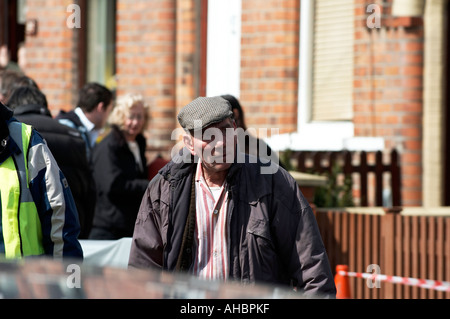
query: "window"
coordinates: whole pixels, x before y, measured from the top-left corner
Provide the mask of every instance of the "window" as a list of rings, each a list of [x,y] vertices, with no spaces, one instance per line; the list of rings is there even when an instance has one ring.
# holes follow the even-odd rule
[[[313,15],[314,19],[313,26],[314,30],[313,43],[312,79],[311,84],[312,88],[311,121],[351,121],[353,116],[353,83],[354,37],[355,30],[354,25],[354,0],[342,0],[337,3],[331,0],[315,0],[314,11]]]
[[[89,0],[87,3],[87,72],[87,82],[95,81],[104,85],[111,89],[115,88],[114,76],[116,72],[115,67],[115,41],[116,19],[116,0]]]
[[[279,151],[288,149],[295,150],[379,150],[384,148],[384,142],[383,138],[365,137],[354,137],[353,111],[354,33],[354,0],[335,1],[331,0],[301,0],[301,5],[299,53],[298,128],[297,132],[270,137],[267,141],[274,150]]]
[[[327,1],[301,0],[299,64],[298,131],[287,138],[283,137],[277,143],[287,148],[295,150],[343,150],[345,140],[353,137],[354,131],[349,112],[343,116],[339,116],[335,118],[322,109],[327,106],[326,100],[330,100],[337,89],[328,89],[334,84],[332,79],[340,76],[336,74],[328,80],[326,72],[338,73],[343,70],[333,69],[333,64],[337,63],[337,57],[333,56],[333,52],[326,54],[327,28],[328,30],[327,19],[335,20],[329,22],[332,26],[336,22],[336,28],[348,28],[353,29],[353,20],[350,26],[342,25],[339,15],[332,17],[330,8],[315,10],[316,4],[322,5],[324,2],[333,3],[335,7],[340,7],[341,1],[338,6],[335,1]],[[351,95],[346,94],[341,96],[341,100],[347,99],[345,106],[352,108]],[[333,41],[334,45],[339,46],[339,42]],[[316,26],[318,28],[317,39],[315,31]],[[315,57],[316,52],[322,56]],[[350,83],[351,89],[354,83]],[[317,14],[322,14],[318,18]],[[347,121],[342,120],[347,117]],[[348,73],[348,64],[346,72]]]

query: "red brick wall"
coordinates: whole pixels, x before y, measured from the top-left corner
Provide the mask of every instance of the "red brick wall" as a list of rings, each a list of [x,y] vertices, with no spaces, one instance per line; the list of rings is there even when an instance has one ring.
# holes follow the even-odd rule
[[[77,78],[76,29],[67,28],[66,22],[71,13],[67,13],[67,6],[75,2],[70,0],[35,0],[33,1],[27,1],[27,19],[36,19],[38,23],[37,35],[33,36],[27,36],[26,43],[27,67],[25,71],[28,75],[37,81],[39,86],[46,95],[48,100],[49,106],[54,113],[57,113],[59,109],[63,109],[67,110],[73,108],[73,98],[77,91]]]
[[[379,136],[384,138],[386,149],[397,148],[400,153],[400,157],[402,172],[402,199],[404,206],[421,205],[422,145],[422,122],[423,36],[423,24],[412,20],[413,24],[404,23],[405,19],[391,17],[390,0],[382,7],[381,28],[368,29],[366,22],[370,14],[365,12],[367,5],[375,1],[357,0],[356,5],[355,61],[354,96],[354,120],[356,136]]]
[[[401,155],[403,200],[404,205],[421,205],[422,145],[423,25],[414,20],[392,19],[390,15],[391,1],[355,0],[356,10],[354,101],[355,136],[382,136],[385,140],[387,149],[397,148]],[[148,133],[148,143],[151,151],[170,150],[175,141],[171,141],[171,133],[177,127],[176,114],[179,109],[199,94],[199,78],[201,61],[200,50],[202,42],[199,38],[201,23],[199,16],[201,0],[117,0],[117,84],[118,94],[133,92],[142,93],[150,101],[152,119]],[[241,102],[247,115],[247,126],[257,128],[279,128],[281,133],[297,131],[298,85],[298,57],[300,0],[244,0],[242,4],[241,77]],[[66,11],[68,5],[74,2],[70,0],[36,0],[27,2],[27,19],[38,19],[38,35],[26,38],[28,61],[27,73],[36,79],[49,100],[52,111],[72,108],[77,94],[78,73],[77,30],[68,28],[65,21],[69,15]],[[380,29],[368,29],[366,6],[374,3],[382,6],[383,12]]]
[[[261,128],[279,128],[281,133],[293,132],[297,130],[298,54],[300,0],[287,0],[283,1],[271,0],[244,0],[242,4],[241,76],[241,93],[240,100],[246,114],[246,123],[248,127]]]
[[[142,0],[117,0],[116,66],[117,70],[117,95],[133,92],[141,94],[150,102],[152,119],[148,131],[148,143],[150,148],[155,149],[163,148],[170,140],[170,134],[174,128],[175,110],[175,80],[176,72],[175,63],[176,39],[175,26],[176,0],[154,0],[150,1]]]
[[[198,18],[199,12],[198,1],[192,0],[164,0],[150,1],[118,0],[117,15],[117,63],[118,95],[129,92],[137,92],[143,95],[150,101],[152,118],[148,131],[148,143],[151,159],[154,153],[159,153],[168,158],[172,147],[177,141],[172,139],[172,131],[179,126],[175,116],[180,108],[198,96],[198,87],[199,61],[197,56],[199,45],[198,29],[200,25]]]
[[[199,58],[197,54],[200,46],[198,32],[200,26],[198,1],[192,0],[138,0],[117,0],[116,39],[117,95],[133,92],[141,94],[150,102],[152,119],[148,131],[148,144],[151,151],[164,153],[168,157],[171,146],[176,142],[171,140],[172,131],[178,126],[176,115],[178,110],[198,95]],[[77,1],[67,1],[40,0],[27,2],[28,9],[27,19],[38,19],[38,35],[26,37],[28,67],[25,72],[35,79],[48,98],[50,107],[55,114],[61,109],[70,110],[75,104],[78,93],[78,77],[80,73],[78,69],[78,30],[67,27],[66,22],[71,13],[67,11],[67,6]]]
[[[201,26],[200,15],[201,11],[200,4],[201,1],[191,0],[177,0],[176,43],[176,114],[184,106],[199,96],[200,57],[200,30]],[[176,122],[176,126],[179,127],[178,122]]]

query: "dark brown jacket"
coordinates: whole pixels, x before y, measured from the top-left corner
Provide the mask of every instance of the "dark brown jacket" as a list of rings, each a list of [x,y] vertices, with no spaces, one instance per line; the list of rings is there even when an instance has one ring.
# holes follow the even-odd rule
[[[295,180],[282,167],[274,174],[261,174],[262,163],[251,163],[246,163],[234,163],[230,169],[227,178],[229,196],[230,232],[230,268],[229,279],[249,283],[294,284],[301,292],[323,294],[334,298],[336,292],[333,277],[325,249],[311,208],[301,193]],[[178,157],[166,165],[150,183],[143,198],[136,222],[130,254],[129,266],[139,268],[154,267],[173,271],[177,263],[189,208],[192,176],[196,168],[196,163],[186,163],[187,156],[184,163]]]

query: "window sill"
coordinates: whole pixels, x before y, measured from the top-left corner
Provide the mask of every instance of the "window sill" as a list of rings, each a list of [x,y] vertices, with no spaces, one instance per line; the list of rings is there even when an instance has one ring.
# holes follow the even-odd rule
[[[304,150],[313,151],[338,151],[342,150],[357,151],[374,151],[383,150],[385,146],[383,137],[354,137],[354,130],[353,123],[349,122],[322,122],[318,123],[312,123],[302,124],[303,128],[296,132],[272,136],[265,140],[274,151],[283,151],[287,150],[298,151]]]

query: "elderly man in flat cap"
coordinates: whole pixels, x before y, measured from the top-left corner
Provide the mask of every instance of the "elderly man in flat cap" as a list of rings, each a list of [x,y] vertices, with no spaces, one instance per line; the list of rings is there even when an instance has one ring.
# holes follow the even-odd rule
[[[142,200],[135,226],[128,267],[143,268],[157,268],[172,271],[184,271],[204,279],[227,281],[238,281],[244,284],[253,283],[267,283],[290,286],[296,290],[309,295],[334,298],[336,291],[334,281],[325,249],[311,208],[301,193],[295,180],[283,169],[278,167],[269,174],[264,174],[262,168],[274,164],[255,161],[245,154],[239,153],[238,142],[235,133],[236,128],[230,103],[221,97],[199,97],[184,107],[178,114],[178,121],[185,131],[183,138],[184,150],[169,162],[150,183]]]

